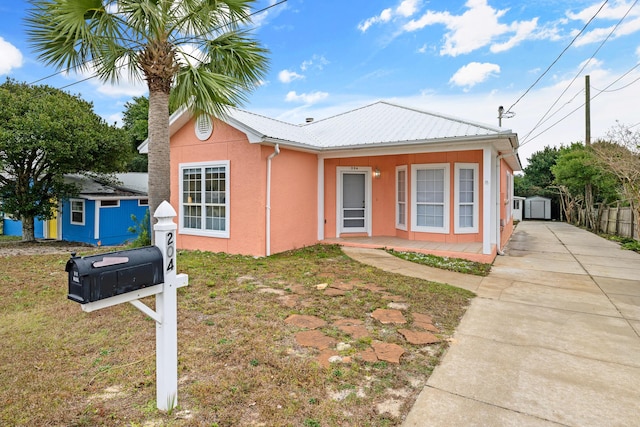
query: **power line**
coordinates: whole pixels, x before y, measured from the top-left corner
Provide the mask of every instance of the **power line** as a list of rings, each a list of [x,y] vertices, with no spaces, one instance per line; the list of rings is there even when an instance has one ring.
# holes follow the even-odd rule
[[[599,92],[605,92],[610,93],[619,91],[625,89],[640,80],[640,76],[629,83],[625,85],[615,89],[604,90],[600,90],[592,86],[591,87],[595,90]]]
[[[531,89],[537,85],[540,81],[560,59],[573,44],[580,35],[585,31],[588,26],[596,17],[601,11],[608,2],[608,0],[605,0],[597,11],[576,35],[572,40],[563,50],[558,56],[547,68],[535,81],[505,112],[511,112],[512,108],[522,99],[528,94]]]
[[[584,62],[583,65],[565,89],[556,99],[552,105],[547,110],[542,117],[530,131],[524,136],[521,146],[530,141],[526,138],[533,133],[540,125],[548,120],[544,120],[545,118],[573,84],[587,66],[595,57],[621,24],[631,11],[638,1],[636,0],[629,8],[620,20],[616,24],[587,61]],[[552,116],[558,113],[562,108],[562,107],[551,115]],[[577,110],[573,110],[569,115],[573,114]],[[574,96],[569,102],[570,102],[576,97]],[[593,18],[599,13],[600,9]],[[623,76],[629,73],[631,70],[626,73]],[[594,99],[597,95],[591,98]],[[536,136],[537,138],[541,133]],[[556,122],[552,127],[555,126]],[[549,129],[548,127],[545,131]]]
[[[570,99],[566,102],[554,112],[552,114],[548,115],[550,111],[556,104],[559,100],[562,95],[566,92],[566,90],[557,99],[551,107],[547,111],[531,130],[522,138],[523,142],[521,145],[523,145],[529,136],[539,127],[550,120],[562,111],[562,109],[572,103],[577,97],[581,95],[586,91],[582,88]]]
[[[519,145],[519,148],[533,140],[554,127],[563,121],[577,111],[584,107],[586,103],[584,101],[582,104],[542,131],[527,140]],[[640,63],[638,63],[608,85],[601,91],[597,94],[592,97],[592,100],[596,98],[603,93],[606,93],[607,89],[615,84],[634,70],[639,67],[640,67]],[[637,124],[630,127],[636,126],[640,123],[636,123]]]
[[[62,74],[70,72],[85,65],[91,61],[86,61],[81,64],[67,68],[68,69],[61,70],[36,80],[27,85],[32,85],[56,76]],[[289,0],[280,0],[273,4],[258,10],[247,15],[247,17],[251,17],[260,14],[280,5],[285,3]],[[93,75],[69,84],[63,86],[58,89],[62,89],[61,90],[84,82],[92,79],[96,77],[96,75]],[[212,31],[216,31],[224,27],[221,25]],[[120,66],[117,68],[123,68],[126,64]],[[237,20],[229,22],[232,23],[237,22]]]

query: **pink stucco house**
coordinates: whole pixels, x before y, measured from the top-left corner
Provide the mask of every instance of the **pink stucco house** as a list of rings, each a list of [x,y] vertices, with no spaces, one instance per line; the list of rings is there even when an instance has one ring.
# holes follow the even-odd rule
[[[513,196],[513,173],[520,170],[517,135],[511,131],[385,102],[376,103],[323,120],[310,120],[299,126],[240,110],[232,109],[224,120],[202,118],[195,120],[187,110],[179,110],[171,116],[171,203],[178,213],[178,248],[263,256],[321,242],[374,247],[389,247],[491,262],[512,233],[511,201]],[[142,144],[139,151],[146,152],[147,146]]]

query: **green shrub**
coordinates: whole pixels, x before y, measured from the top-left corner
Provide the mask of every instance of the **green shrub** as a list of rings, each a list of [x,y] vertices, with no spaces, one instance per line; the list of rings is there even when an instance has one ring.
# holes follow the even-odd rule
[[[138,223],[137,217],[132,213],[131,218],[134,223],[134,225],[128,228],[129,232],[137,235],[137,237],[131,242],[130,246],[134,248],[147,246],[151,245],[150,222],[150,215],[149,210],[147,210],[142,220]]]

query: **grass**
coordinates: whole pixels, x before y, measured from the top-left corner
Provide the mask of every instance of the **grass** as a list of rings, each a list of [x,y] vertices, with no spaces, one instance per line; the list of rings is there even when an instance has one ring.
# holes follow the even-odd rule
[[[0,234],[0,244],[6,242],[14,242],[21,241],[21,236],[12,236],[4,235]]]
[[[640,241],[627,237],[623,237],[615,235],[604,235],[608,239],[620,243],[621,248],[628,250],[634,251],[640,253]]]
[[[28,255],[0,257],[0,392],[0,425],[110,426],[114,425],[219,426],[263,425],[272,426],[399,426],[447,347],[447,338],[453,333],[473,294],[461,289],[389,273],[352,261],[336,246],[314,246],[265,258],[258,258],[193,251],[178,253],[178,271],[189,275],[189,286],[178,290],[179,406],[169,414],[155,410],[155,323],[127,303],[90,313],[83,313],[79,304],[67,300],[67,278],[64,267],[69,255]],[[363,319],[372,337],[356,340],[329,325],[320,330],[359,350],[367,347],[373,339],[401,344],[406,350],[400,365],[385,362],[367,363],[357,360],[324,368],[316,362],[317,351],[296,345],[294,334],[301,329],[288,325],[283,321],[292,313],[315,315],[330,323],[342,317]],[[427,346],[409,346],[392,325],[380,325],[369,316],[373,309],[387,307],[386,293],[368,291],[364,285],[376,285],[391,294],[404,297],[410,304],[407,317],[413,312],[430,313],[441,332],[442,343]],[[390,390],[406,390],[400,414],[378,413],[376,405],[390,399],[399,399]],[[320,284],[352,283],[355,287],[344,296],[327,297],[315,287]],[[153,307],[152,297],[144,301]],[[277,290],[281,295],[263,290]]]
[[[392,249],[388,249],[387,252],[393,255],[406,260],[428,266],[462,273],[480,276],[486,276],[489,274],[492,264],[476,262],[460,258],[443,257],[430,254],[426,254],[414,252],[410,252],[396,251]]]

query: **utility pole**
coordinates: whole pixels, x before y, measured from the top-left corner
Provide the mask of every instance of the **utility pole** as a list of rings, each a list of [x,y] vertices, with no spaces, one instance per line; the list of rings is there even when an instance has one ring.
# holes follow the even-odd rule
[[[587,182],[585,186],[585,208],[586,216],[585,220],[587,228],[591,230],[596,230],[596,222],[593,213],[593,192],[591,182]],[[590,112],[590,76],[586,74],[585,79],[585,144],[587,147],[591,145],[591,135]]]
[[[585,79],[585,138],[585,144],[590,147],[591,144],[591,135],[590,112],[590,76],[586,74]]]

